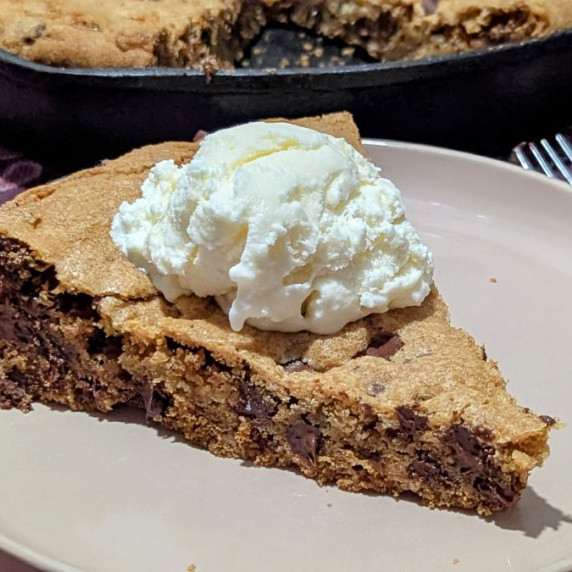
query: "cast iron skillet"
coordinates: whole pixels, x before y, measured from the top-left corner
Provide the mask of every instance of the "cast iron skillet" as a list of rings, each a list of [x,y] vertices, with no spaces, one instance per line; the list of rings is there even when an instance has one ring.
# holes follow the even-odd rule
[[[331,68],[239,69],[217,73],[209,83],[201,71],[160,68],[134,69],[66,69],[34,64],[0,50],[0,141],[8,142],[35,157],[61,161],[69,167],[86,165],[105,157],[111,157],[139,145],[171,139],[189,140],[198,129],[209,130],[247,120],[271,116],[293,117],[342,110],[352,111],[364,136],[421,142],[493,155],[506,153],[519,140],[537,138],[572,122],[572,29],[542,39],[480,51],[423,60],[385,63],[362,63]]]

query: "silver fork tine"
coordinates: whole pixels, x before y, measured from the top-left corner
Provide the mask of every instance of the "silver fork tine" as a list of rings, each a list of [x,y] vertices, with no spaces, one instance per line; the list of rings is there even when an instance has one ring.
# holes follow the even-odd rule
[[[513,150],[517,160],[524,169],[534,171],[535,169],[524,150],[527,144],[524,143],[520,143]]]
[[[548,154],[556,167],[560,173],[569,184],[572,184],[572,174],[553,147],[547,139],[542,139],[541,144],[544,149]],[[558,141],[561,147],[562,147],[562,143]],[[555,175],[549,175],[554,177]],[[567,143],[566,141],[563,142]]]
[[[552,178],[556,178],[556,174],[539,149],[535,143],[530,143],[529,146],[531,152],[539,164],[543,172],[548,176]]]
[[[537,144],[533,142],[523,142],[514,147],[511,154],[510,161],[518,164],[526,170],[540,172],[547,176],[559,180],[563,180],[572,186],[572,142],[568,135],[563,133],[557,133],[553,139],[543,139]]]
[[[566,136],[560,133],[558,133],[555,138],[563,152],[565,153],[569,161],[572,163],[572,146]]]

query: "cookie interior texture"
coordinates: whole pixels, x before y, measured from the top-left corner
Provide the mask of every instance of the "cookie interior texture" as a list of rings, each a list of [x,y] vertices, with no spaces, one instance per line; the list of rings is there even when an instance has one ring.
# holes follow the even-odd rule
[[[109,237],[110,222],[122,201],[138,198],[141,184],[155,162],[169,157],[180,163],[190,160],[199,144],[178,142],[145,147],[97,167],[28,191],[0,209],[0,407],[29,409],[33,400],[61,404],[80,410],[108,412],[119,406],[144,407],[148,419],[185,436],[190,442],[217,455],[241,458],[263,466],[294,468],[323,484],[330,483],[351,491],[371,491],[396,495],[412,491],[428,506],[468,508],[486,514],[507,508],[519,498],[531,469],[542,464],[548,453],[547,436],[553,420],[519,406],[507,391],[498,367],[466,331],[451,327],[446,305],[435,287],[421,306],[395,310],[353,322],[333,336],[264,332],[248,327],[238,333],[231,330],[227,318],[210,298],[183,297],[173,304],[166,302],[147,278],[120,253]],[[357,128],[347,113],[302,119],[298,123],[342,137],[361,149]]]
[[[541,37],[572,25],[572,0],[373,0],[342,2],[338,0],[312,0],[305,2],[289,0],[203,0],[199,2],[175,0],[157,0],[150,2],[131,0],[0,0],[0,48],[34,61],[57,66],[82,67],[140,67],[159,66],[201,68],[208,72],[221,68],[229,68],[242,59],[245,49],[268,22],[293,24],[365,49],[373,58],[389,60],[405,58],[418,58],[487,47]]]

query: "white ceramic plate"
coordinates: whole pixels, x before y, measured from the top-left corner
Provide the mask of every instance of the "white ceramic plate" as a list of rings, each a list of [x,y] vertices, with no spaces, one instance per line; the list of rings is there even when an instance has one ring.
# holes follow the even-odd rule
[[[245,466],[240,461],[217,458],[146,426],[138,413],[100,417],[37,406],[29,415],[14,411],[0,411],[0,546],[43,569],[68,571],[183,572],[193,563],[198,572],[241,571],[256,572],[396,570],[435,571],[570,570],[572,566],[572,441],[569,428],[552,433],[552,453],[544,468],[534,471],[528,487],[516,509],[487,521],[464,513],[426,509],[413,502],[323,488],[291,472]],[[572,411],[572,189],[496,161],[415,145],[369,141],[369,154],[402,189],[410,217],[435,252],[437,283],[450,305],[453,323],[472,332],[508,378],[510,391],[539,414],[548,414],[570,423]]]

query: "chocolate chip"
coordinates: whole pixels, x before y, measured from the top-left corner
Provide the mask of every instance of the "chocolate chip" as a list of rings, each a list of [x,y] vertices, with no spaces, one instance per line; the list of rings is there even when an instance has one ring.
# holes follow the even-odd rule
[[[297,359],[289,361],[281,365],[286,372],[291,373],[309,370],[311,369],[310,365],[303,359]]]
[[[300,419],[288,427],[286,437],[294,453],[298,455],[304,460],[310,464],[315,466],[320,445],[321,435],[320,431],[315,427],[302,419]]]
[[[77,353],[63,337],[57,334],[49,314],[55,310],[40,302],[38,295],[37,286],[32,286],[27,281],[29,296],[18,296],[19,290],[13,291],[4,284],[3,274],[0,278],[4,287],[0,301],[0,337],[11,341],[22,355],[28,355],[30,361],[37,363],[39,354],[49,365],[50,373],[45,372],[52,380],[51,384],[55,385],[57,379],[63,382],[65,371],[75,367],[77,362]],[[38,380],[37,384],[39,387],[41,374],[38,370],[32,373]],[[10,280],[7,285],[13,284]]]
[[[415,412],[411,407],[405,406],[400,406],[396,408],[396,413],[402,433],[404,433],[408,440],[412,440],[415,435],[426,430],[428,426],[428,418]]]
[[[193,138],[193,142],[198,142],[204,139],[208,134],[208,132],[203,130],[198,130],[195,134]]]
[[[375,397],[381,395],[386,390],[386,386],[382,383],[379,381],[373,381],[368,385],[367,392],[369,396]]]
[[[399,335],[383,332],[381,332],[372,338],[368,347],[361,355],[365,355],[387,359],[389,359],[402,348],[404,344]]]
[[[456,451],[455,454],[457,465],[460,471],[464,473],[475,474],[480,474],[483,470],[484,466],[483,459],[476,455],[473,455],[470,453],[461,449]]]
[[[449,441],[452,445],[457,447],[472,454],[477,454],[480,452],[481,448],[475,436],[466,426],[459,424],[453,424],[448,430]]]
[[[237,413],[252,420],[259,425],[268,424],[277,411],[277,403],[270,397],[264,396],[258,387],[242,379],[239,383],[239,391],[241,399],[236,408]]]
[[[473,433],[474,431],[475,436],[483,440],[488,441],[492,440],[493,436],[493,432],[488,428],[480,426],[476,426],[478,427],[473,428]]]
[[[19,408],[23,411],[29,411],[31,408],[31,403],[32,397],[26,392],[28,381],[24,380],[25,384],[21,385],[17,379],[18,375],[14,371],[10,373],[8,378],[2,379],[0,377],[0,410],[15,408]]]
[[[396,440],[401,433],[401,432],[396,429],[390,427],[386,429],[385,429],[384,433],[387,440],[390,441]]]
[[[556,420],[553,418],[547,415],[540,415],[539,418],[540,419],[547,425],[550,427],[556,423]]]
[[[423,7],[425,11],[425,14],[429,15],[433,14],[437,11],[438,5],[438,0],[423,0]]]
[[[356,454],[357,452],[359,456],[363,458],[374,462],[378,462],[382,458],[382,454],[378,451],[373,451],[365,449],[359,448],[360,449],[356,449]]]
[[[448,429],[445,438],[445,442],[452,447],[455,460],[460,471],[474,475],[478,475],[483,472],[488,451],[481,445],[474,433],[465,426],[460,424],[455,424]]]
[[[516,493],[513,486],[506,484],[497,484],[496,491],[500,495],[502,499],[508,503],[512,502],[516,496]]]
[[[168,407],[168,399],[158,391],[152,383],[148,380],[145,380],[141,382],[140,392],[146,412],[146,419],[147,421],[151,420],[158,415],[162,415]]]
[[[21,371],[17,369],[12,369],[6,373],[6,387],[10,387],[11,383],[13,388],[17,388],[26,395],[34,395],[38,390],[41,383],[37,376],[33,372],[25,371]],[[19,392],[14,389],[14,391]]]
[[[9,340],[11,349],[22,357],[18,371],[6,372],[11,378],[2,383],[9,398],[0,399],[4,404],[29,409],[29,401],[38,397],[46,388],[52,394],[62,395],[89,409],[109,410],[109,397],[117,403],[126,403],[137,394],[135,388],[121,377],[125,373],[117,362],[122,350],[122,338],[109,336],[96,326],[100,317],[94,309],[93,298],[84,294],[58,294],[53,290],[59,285],[54,267],[33,260],[26,250],[12,242],[0,238],[0,337]],[[73,338],[66,333],[70,317],[79,334]],[[19,396],[14,388],[19,388],[23,394]]]
[[[456,466],[464,477],[468,479],[473,488],[480,494],[482,503],[494,511],[507,508],[517,497],[518,479],[513,482],[506,483],[507,476],[503,473],[501,468],[494,465],[491,449],[479,440],[479,436],[483,438],[493,435],[488,429],[479,427],[471,429],[461,424],[454,424],[447,431],[443,440],[452,448]]]
[[[46,27],[45,24],[39,24],[28,30],[26,34],[24,35],[23,40],[26,45],[33,45],[37,39],[41,37],[44,32]]]
[[[494,481],[490,479],[482,477],[476,477],[474,484],[474,488],[480,493],[483,498],[483,503],[492,510],[501,510],[506,508],[513,502],[517,495],[513,485]]]
[[[409,477],[418,478],[423,481],[434,480],[442,480],[446,475],[442,470],[439,463],[421,451],[419,454],[419,458],[413,461],[408,468]]]

